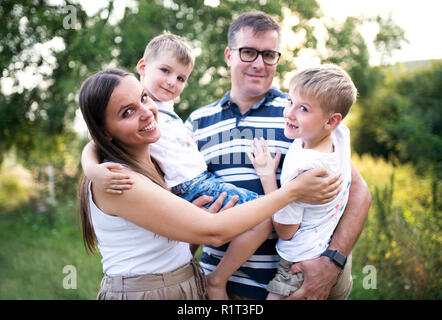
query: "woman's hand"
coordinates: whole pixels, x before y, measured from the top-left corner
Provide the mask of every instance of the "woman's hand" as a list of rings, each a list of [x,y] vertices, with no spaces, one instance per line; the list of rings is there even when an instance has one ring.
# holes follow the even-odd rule
[[[340,186],[342,182],[341,175],[337,174],[332,176],[327,176],[327,170],[324,168],[318,168],[310,170],[304,172],[282,187],[285,188],[289,188],[294,200],[292,201],[298,201],[315,205],[316,204],[323,204],[332,201],[340,191]]]

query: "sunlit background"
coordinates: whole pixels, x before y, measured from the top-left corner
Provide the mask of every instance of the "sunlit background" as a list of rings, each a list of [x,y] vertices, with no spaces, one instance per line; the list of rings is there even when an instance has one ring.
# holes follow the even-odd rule
[[[442,3],[437,0],[423,0],[419,1],[407,0],[372,0],[368,1],[356,0],[318,0],[325,19],[335,19],[342,22],[347,16],[373,16],[378,15],[387,16],[391,14],[392,19],[401,27],[405,30],[405,35],[409,42],[401,49],[394,52],[391,62],[401,62],[418,60],[437,59],[442,59],[442,42],[438,38],[438,34],[442,29],[442,20],[439,15],[442,9]],[[81,0],[80,3],[90,14],[94,14],[101,8],[107,5],[107,0],[88,1],[86,0]],[[117,20],[122,18],[117,12],[123,13],[123,6],[131,6],[135,5],[131,1],[117,0],[115,3],[115,7],[120,9],[115,13],[113,19]],[[377,30],[368,24],[363,27],[363,33],[370,45]],[[207,5],[215,6],[219,5],[220,0],[204,0]],[[379,59],[373,49],[372,52],[373,56],[370,62],[373,64],[379,64]],[[282,40],[288,41],[288,36]],[[289,21],[287,25],[291,25]]]
[[[384,17],[391,16],[394,22],[405,31],[405,37],[407,41],[403,43],[401,49],[392,51],[392,55],[385,62],[390,63],[436,59],[442,59],[442,43],[438,36],[442,29],[442,20],[440,16],[442,5],[439,0],[423,0],[419,1],[407,0],[378,0],[364,1],[342,0],[317,0],[323,13],[323,17],[314,22],[318,38],[323,38],[323,22],[331,20],[342,22],[349,16],[364,17],[373,17],[377,15]],[[292,16],[286,11],[286,16],[283,21],[282,46],[285,50],[290,50],[297,46],[302,45],[303,34],[294,34],[290,29],[299,22],[296,16]],[[381,61],[380,53],[374,48],[373,40],[379,28],[373,23],[367,22],[358,28],[366,40],[370,53],[370,65],[378,65]],[[64,50],[64,44],[62,38],[56,38],[46,43],[37,45],[34,49],[46,58],[48,65],[40,67],[40,72],[47,72],[47,70],[54,61],[51,57],[51,50]],[[31,88],[41,83],[42,78],[39,73],[31,68],[17,74],[21,86],[25,88]],[[297,67],[302,68],[319,62],[317,50],[303,49],[295,59]],[[121,20],[125,7],[132,8],[137,6],[133,0],[115,0],[114,5],[115,9],[109,21],[115,23]],[[93,15],[108,5],[108,0],[99,0],[95,1],[79,0],[79,2],[89,15]],[[7,77],[1,77],[1,88],[3,92],[10,93],[14,90],[13,80]],[[219,6],[219,0],[204,0],[205,5]],[[81,121],[76,124],[80,130],[84,130]],[[63,3],[63,1],[54,0],[50,3]],[[196,53],[200,52],[201,48],[194,48]],[[164,0],[166,5],[172,1]]]

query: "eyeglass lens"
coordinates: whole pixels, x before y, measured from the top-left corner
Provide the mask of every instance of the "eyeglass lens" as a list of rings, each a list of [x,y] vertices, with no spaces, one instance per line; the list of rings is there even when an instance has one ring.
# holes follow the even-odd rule
[[[263,57],[263,61],[268,64],[276,64],[278,61],[280,56],[278,52],[270,50],[259,51],[253,48],[241,48],[239,49],[240,53],[240,57],[243,62],[253,62],[257,58],[260,53]]]

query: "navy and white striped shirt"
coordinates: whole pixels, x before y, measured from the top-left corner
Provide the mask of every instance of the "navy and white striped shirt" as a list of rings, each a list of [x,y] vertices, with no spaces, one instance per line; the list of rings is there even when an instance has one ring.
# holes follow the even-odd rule
[[[287,103],[286,95],[276,89],[272,88],[265,97],[244,114],[241,113],[237,105],[231,101],[229,92],[220,100],[214,103],[198,109],[191,114],[185,124],[205,159],[208,166],[208,171],[212,172],[222,180],[243,188],[249,189],[262,195],[263,189],[260,181],[245,151],[251,150],[251,143],[254,137],[264,137],[271,152],[275,152],[275,148],[279,148],[281,152],[281,159],[277,173],[278,185],[282,164],[286,153],[292,141],[284,136],[284,125],[283,110]],[[275,275],[279,258],[275,249],[277,238],[276,232],[272,232],[268,239],[264,242],[242,267],[233,274],[227,285],[227,291],[242,296],[258,299],[265,299],[267,295],[266,287],[268,283]],[[207,274],[213,271],[226,251],[228,244],[219,247],[204,245],[200,263]]]

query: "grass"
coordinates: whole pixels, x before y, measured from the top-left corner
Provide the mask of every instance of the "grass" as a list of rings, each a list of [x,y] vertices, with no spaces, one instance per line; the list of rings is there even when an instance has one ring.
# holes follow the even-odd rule
[[[0,300],[11,300],[84,299],[88,300],[96,298],[102,274],[100,256],[97,252],[95,255],[87,255],[82,242],[80,228],[73,217],[72,206],[68,205],[58,210],[56,223],[52,227],[46,213],[35,213],[23,210],[0,215]],[[362,287],[363,275],[360,267],[354,266],[353,272],[354,280],[353,290],[350,299],[376,299],[376,290],[367,290]],[[67,271],[63,273],[64,266],[74,266],[76,273],[76,289],[64,289],[63,281],[73,284],[70,280],[73,273]]]
[[[87,255],[82,242],[80,228],[73,217],[72,206],[69,205],[58,210],[56,223],[52,227],[46,213],[35,213],[25,210],[17,211],[0,215],[0,300],[45,300],[84,299],[88,300],[96,298],[102,274],[100,256],[97,252],[95,255]],[[349,299],[377,299],[376,290],[367,290],[363,288],[363,275],[361,267],[353,266],[354,285]],[[74,266],[76,273],[76,289],[64,289],[63,281],[73,284],[75,282],[69,282],[73,273],[67,271],[63,273],[64,266]]]
[[[100,259],[100,255],[87,255],[82,242],[80,230],[76,225],[65,221],[57,221],[53,226],[49,223],[45,213],[32,213],[25,211],[18,211],[0,215],[0,300],[9,299],[24,299],[28,300],[39,299],[95,299],[102,275]],[[64,289],[63,280],[68,284],[75,284],[76,275],[76,289]],[[76,272],[69,272],[63,273],[63,269],[68,265],[74,266]]]

